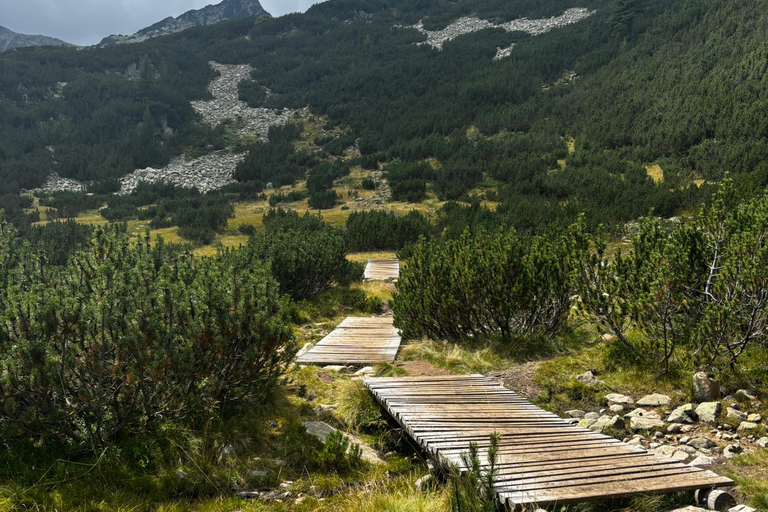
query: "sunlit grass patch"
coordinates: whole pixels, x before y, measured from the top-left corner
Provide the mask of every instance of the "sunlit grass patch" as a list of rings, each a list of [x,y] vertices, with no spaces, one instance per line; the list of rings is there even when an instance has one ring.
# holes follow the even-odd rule
[[[455,343],[439,342],[428,340],[423,341],[413,342],[403,347],[400,354],[400,359],[404,361],[415,360],[422,360],[427,361],[440,368],[444,368],[459,374],[483,373],[491,370],[503,368],[513,362],[500,356],[490,344],[482,348],[471,348]]]
[[[394,286],[392,283],[381,281],[363,281],[365,282],[353,284],[350,288],[357,290],[362,290],[369,297],[374,297],[384,301],[391,301],[394,290]]]
[[[657,184],[658,184],[664,181],[664,172],[659,164],[654,164],[646,166],[647,175]]]
[[[726,471],[726,475],[731,478],[737,483],[739,492],[748,499],[751,506],[759,510],[768,510],[768,449],[758,449],[750,453],[742,455],[731,460]]]

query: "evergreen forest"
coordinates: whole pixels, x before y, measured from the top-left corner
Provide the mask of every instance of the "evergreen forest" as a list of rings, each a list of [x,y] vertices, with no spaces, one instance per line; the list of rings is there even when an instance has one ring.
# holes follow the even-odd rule
[[[735,480],[740,501],[767,511],[768,287],[768,0],[327,0],[302,13],[231,20],[137,43],[99,48],[29,47],[0,54],[0,510],[157,511],[491,511],[498,435],[490,437],[490,473],[481,469],[476,444],[464,457],[467,473],[438,472],[364,387],[359,378],[480,374],[501,381],[538,407],[580,421],[588,410],[623,414],[605,395],[665,393],[675,405],[695,402],[690,377],[700,371],[723,387],[713,424],[666,421],[675,407],[649,407],[662,426],[634,429],[630,419],[599,433],[651,450],[695,437],[711,439],[712,469]],[[368,367],[299,365],[296,360],[348,317],[389,316],[404,340],[396,361]],[[212,63],[251,67],[234,92],[244,108],[291,116],[250,133],[246,116],[234,114],[213,124],[192,105],[217,99],[211,84],[223,76]],[[188,167],[202,158],[231,158],[232,172],[215,185],[132,178],[134,172]],[[554,512],[667,511],[690,502],[688,494],[617,499],[603,503],[547,507]],[[554,19],[577,7],[588,10],[583,19],[538,32],[505,30],[510,21]],[[398,260],[401,266],[397,282],[364,279],[367,260]],[[433,42],[474,17],[487,22],[486,28]],[[309,433],[319,421],[335,431],[321,441]],[[78,186],[48,188],[50,178]],[[382,457],[371,463],[365,447]]]

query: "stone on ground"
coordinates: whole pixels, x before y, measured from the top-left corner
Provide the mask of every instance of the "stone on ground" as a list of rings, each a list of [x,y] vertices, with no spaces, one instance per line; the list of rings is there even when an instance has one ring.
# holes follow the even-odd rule
[[[660,420],[648,418],[638,417],[630,418],[629,425],[629,429],[633,431],[637,431],[650,430],[657,428],[663,428],[664,422]]]
[[[699,437],[686,442],[687,446],[689,446],[698,450],[705,449],[709,449],[715,446],[714,442],[708,438],[704,437]]]
[[[694,423],[695,419],[695,414],[694,409],[692,404],[685,404],[672,411],[668,417],[667,420],[668,423]]]
[[[755,443],[762,448],[767,448],[768,446],[768,437],[762,437]]]
[[[748,418],[748,414],[729,406],[726,410],[726,414],[727,418],[733,420],[741,422],[742,421],[746,421]]]
[[[757,429],[759,425],[755,423],[746,421],[742,422],[741,422],[737,430],[742,432],[747,431],[751,431]]]
[[[617,415],[612,417],[608,415],[604,415],[598,419],[595,423],[590,426],[589,429],[600,433],[604,432],[609,429],[622,430],[625,428],[625,423],[624,419]]]
[[[720,398],[720,384],[718,380],[710,378],[703,372],[698,372],[693,376],[692,389],[695,401],[700,402],[709,402],[714,401]]]
[[[350,446],[356,444],[360,447],[362,453],[360,458],[374,465],[383,464],[383,462],[376,451],[369,447],[365,442],[358,438],[347,433],[341,433],[349,440]],[[338,430],[324,422],[305,421],[303,424],[308,434],[324,442],[334,432]]]
[[[720,402],[703,402],[696,408],[695,412],[700,421],[711,424],[715,424],[719,415],[722,413],[722,406]]]
[[[652,407],[656,407],[668,405],[671,401],[671,397],[661,394],[654,393],[646,396],[637,401],[637,405],[641,406]]]
[[[641,408],[636,408],[636,409],[624,415],[624,418],[634,418],[634,417],[660,420],[661,418],[660,414],[654,410],[649,410]]]
[[[577,376],[576,379],[579,382],[588,386],[595,386],[600,384],[604,384],[604,381],[598,380],[591,371],[588,371],[583,374]]]
[[[570,411],[566,411],[566,414],[572,418],[580,418],[578,419],[584,418],[585,414],[586,414],[584,411],[580,410],[568,410]]]
[[[608,402],[614,404],[626,404],[630,405],[634,403],[632,399],[628,396],[616,393],[612,393],[605,397]]]
[[[762,418],[761,414],[753,413],[755,414],[749,414],[747,418],[747,421],[754,423],[758,423],[762,422]]]
[[[310,343],[306,343],[297,353],[295,357],[298,359],[307,353],[313,348],[314,348],[314,344]]]
[[[715,459],[704,455],[701,455],[697,457],[687,465],[697,467],[715,465],[716,463]]]

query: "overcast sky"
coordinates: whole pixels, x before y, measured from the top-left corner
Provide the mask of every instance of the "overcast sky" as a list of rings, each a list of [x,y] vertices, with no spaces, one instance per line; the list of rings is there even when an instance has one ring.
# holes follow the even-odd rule
[[[81,45],[90,45],[98,43],[102,38],[112,34],[131,34],[169,16],[177,16],[189,10],[198,9],[207,5],[220,3],[220,0],[0,0],[0,25],[18,33],[56,37],[70,43]],[[279,16],[291,12],[305,11],[309,7],[321,0],[260,0],[261,5],[273,16]]]

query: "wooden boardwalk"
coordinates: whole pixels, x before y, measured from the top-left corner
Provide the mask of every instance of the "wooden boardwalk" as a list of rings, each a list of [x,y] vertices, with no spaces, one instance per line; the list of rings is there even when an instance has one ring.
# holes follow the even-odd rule
[[[464,469],[461,458],[473,441],[479,445],[481,462],[486,465],[490,434],[500,434],[497,478],[495,488],[499,501],[510,510],[518,510],[525,505],[544,506],[602,500],[644,494],[660,494],[734,485],[732,481],[710,471],[685,465],[675,460],[656,457],[639,448],[627,445],[607,436],[568,424],[557,416],[537,408],[511,391],[480,375],[462,376],[401,378],[366,378],[363,383],[415,441],[443,466]]]
[[[397,280],[399,277],[399,271],[400,267],[399,260],[395,259],[388,260],[368,260],[364,275],[364,280]]]
[[[333,331],[308,352],[297,360],[300,363],[331,364],[373,364],[383,362],[393,363],[400,346],[401,338],[398,331],[393,325],[393,316],[388,316],[360,318],[352,317],[346,319]]]

